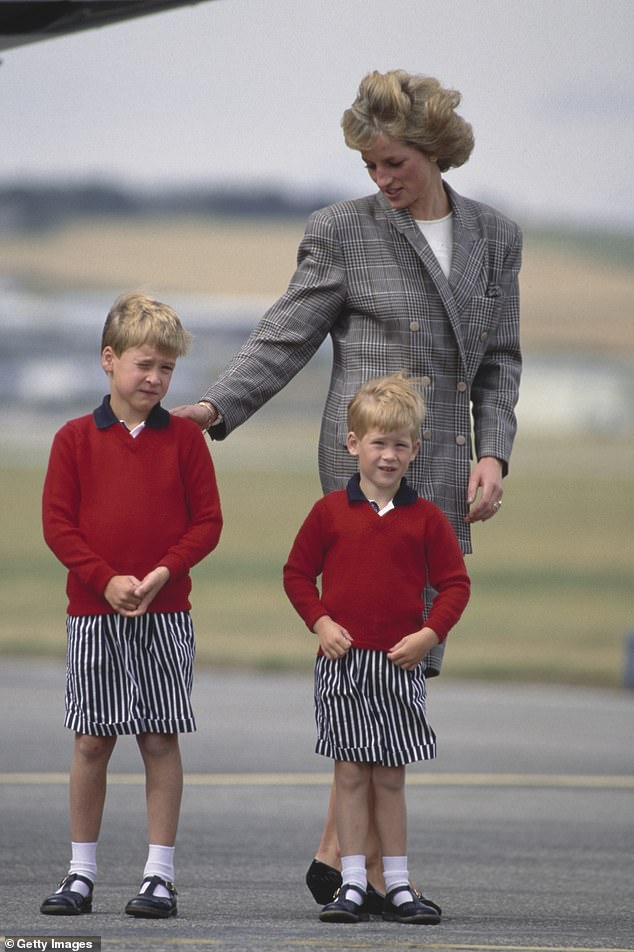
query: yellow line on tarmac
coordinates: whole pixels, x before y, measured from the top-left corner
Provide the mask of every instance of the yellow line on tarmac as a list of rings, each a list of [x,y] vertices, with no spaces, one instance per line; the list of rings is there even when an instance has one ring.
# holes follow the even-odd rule
[[[412,786],[565,788],[634,790],[634,775],[594,775],[519,773],[421,773],[411,771],[408,775],[407,783]],[[332,774],[323,772],[243,773],[190,773],[185,775],[185,783],[190,786],[302,786],[329,785],[332,781]],[[61,772],[0,772],[0,785],[28,785],[67,784],[69,774]],[[116,785],[136,785],[146,783],[143,773],[114,773],[109,775],[109,783]]]

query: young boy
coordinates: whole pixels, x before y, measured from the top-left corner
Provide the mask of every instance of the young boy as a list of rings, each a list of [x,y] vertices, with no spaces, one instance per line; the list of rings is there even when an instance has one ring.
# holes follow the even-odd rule
[[[315,696],[318,739],[316,752],[335,759],[336,823],[340,846],[343,884],[336,898],[321,910],[320,919],[326,922],[358,922],[369,917],[364,909],[367,886],[365,847],[368,823],[368,797],[373,793],[387,893],[382,918],[405,923],[439,923],[441,909],[410,888],[406,842],[405,764],[436,757],[435,736],[426,719],[426,693],[423,660],[430,648],[442,641],[461,616],[469,598],[470,584],[459,545],[446,517],[436,506],[419,498],[406,482],[405,473],[418,451],[424,408],[420,395],[401,373],[367,382],[358,392],[348,407],[347,450],[358,459],[359,471],[344,491],[333,492],[317,502],[300,529],[284,569],[284,588],[296,610],[320,640],[315,672]],[[439,592],[423,628],[423,590],[427,581]],[[321,595],[315,581],[321,574]]]
[[[68,570],[66,726],[76,733],[70,777],[70,819],[72,855],[68,874],[40,907],[45,915],[77,915],[90,912],[97,869],[96,852],[105,800],[108,762],[119,735],[134,734],[145,766],[149,850],[139,894],[127,902],[126,914],[146,918],[166,918],[178,914],[174,884],[174,849],[183,783],[178,733],[196,730],[190,699],[195,638],[189,612],[190,568],[216,547],[223,524],[213,464],[200,429],[190,421],[172,417],[159,403],[167,392],[178,356],[185,354],[191,339],[172,308],[140,294],[120,296],[107,317],[102,338],[101,364],[110,381],[110,394],[92,414],[70,421],[55,435],[43,492],[43,525],[45,541]]]

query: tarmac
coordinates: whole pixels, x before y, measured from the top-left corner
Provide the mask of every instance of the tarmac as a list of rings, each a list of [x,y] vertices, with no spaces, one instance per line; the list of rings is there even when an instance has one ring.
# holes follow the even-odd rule
[[[431,764],[413,766],[408,773],[410,873],[426,895],[443,906],[443,920],[437,927],[390,924],[377,917],[357,925],[320,924],[317,907],[303,881],[316,848],[328,801],[331,763],[315,755],[311,676],[197,670],[194,701],[199,731],[182,739],[186,784],[177,849],[178,918],[167,920],[134,920],[122,910],[138,889],[146,854],[144,789],[140,758],[133,738],[121,737],[113,754],[92,915],[59,918],[39,914],[39,904],[66,872],[68,860],[67,776],[73,736],[63,727],[64,664],[43,661],[3,659],[0,665],[1,928],[8,948],[78,948],[92,936],[100,937],[102,949],[116,952],[202,950],[213,952],[338,952],[423,949],[464,952],[634,951],[634,691],[449,680],[444,675],[430,683],[429,713],[439,741],[439,758]]]

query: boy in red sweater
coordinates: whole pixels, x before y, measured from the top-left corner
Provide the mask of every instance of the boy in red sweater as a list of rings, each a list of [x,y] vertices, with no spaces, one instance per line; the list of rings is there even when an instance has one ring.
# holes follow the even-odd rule
[[[190,614],[190,568],[216,547],[223,523],[213,464],[200,429],[190,421],[173,417],[159,404],[167,392],[177,358],[185,353],[191,340],[173,309],[139,293],[119,297],[108,315],[102,337],[101,364],[110,381],[110,393],[93,413],[68,422],[54,437],[43,493],[43,525],[45,541],[68,570],[66,726],[76,733],[70,777],[70,817],[72,856],[68,874],[40,907],[45,915],[77,915],[91,911],[97,847],[106,794],[107,766],[119,734],[134,734],[145,766],[149,849],[140,892],[126,904],[126,914],[147,918],[167,918],[178,913],[174,881],[174,849],[183,783],[178,733],[196,730],[190,699],[194,652],[194,634]]]
[[[471,586],[457,539],[445,515],[433,503],[420,499],[408,485],[404,476],[420,445],[418,436],[424,415],[423,400],[403,374],[369,381],[357,392],[348,409],[347,451],[358,458],[359,472],[344,491],[333,492],[317,502],[300,529],[284,569],[284,586],[291,603],[320,641],[315,672],[317,752],[335,760],[335,817],[340,848],[343,884],[336,898],[321,910],[320,919],[327,922],[358,922],[369,917],[364,908],[368,886],[365,855],[369,794],[373,793],[386,888],[383,918],[393,922],[433,924],[440,922],[441,909],[412,890],[409,880],[406,839],[405,765],[436,756],[435,736],[426,718],[426,692],[423,660],[429,650],[446,638],[467,605]],[[423,627],[423,591],[427,582],[439,592]],[[316,583],[321,574],[321,593]]]

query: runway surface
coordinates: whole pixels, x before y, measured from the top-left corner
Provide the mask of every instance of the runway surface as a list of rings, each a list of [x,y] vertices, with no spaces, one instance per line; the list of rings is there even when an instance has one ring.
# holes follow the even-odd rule
[[[440,740],[438,761],[409,769],[409,867],[424,893],[444,907],[441,926],[400,926],[377,919],[358,925],[324,925],[302,879],[316,847],[327,804],[332,766],[313,753],[312,680],[306,675],[265,675],[197,670],[194,702],[199,731],[182,739],[186,784],[177,850],[178,918],[167,921],[133,920],[122,913],[126,901],[137,892],[146,852],[144,793],[140,758],[133,738],[120,738],[114,754],[99,853],[99,872],[92,915],[60,918],[39,915],[39,903],[66,871],[68,861],[67,774],[73,735],[62,727],[64,667],[57,663],[3,659],[0,667],[1,929],[5,936],[101,937],[103,950],[275,952],[430,949],[470,952],[634,951],[634,692],[454,681],[442,677],[430,683],[430,718]]]

